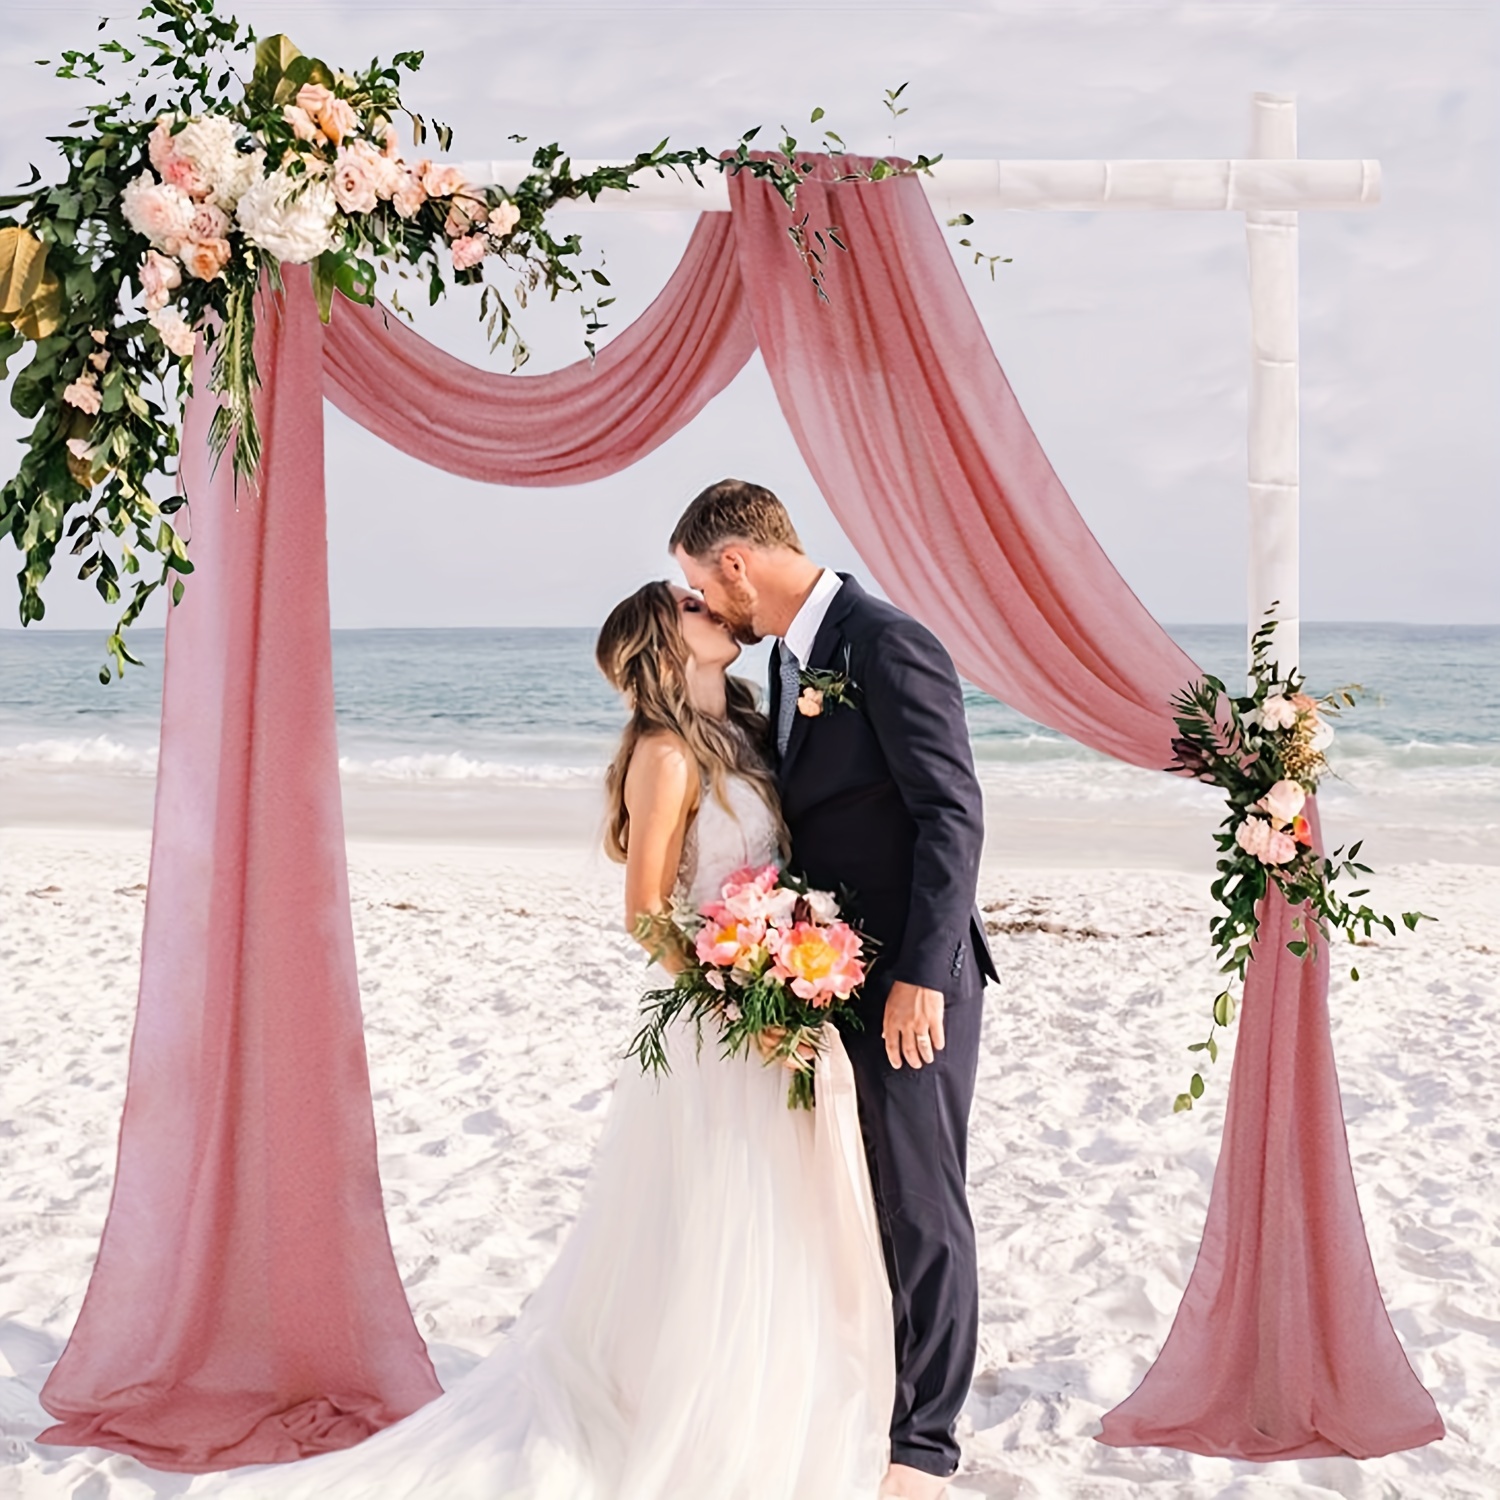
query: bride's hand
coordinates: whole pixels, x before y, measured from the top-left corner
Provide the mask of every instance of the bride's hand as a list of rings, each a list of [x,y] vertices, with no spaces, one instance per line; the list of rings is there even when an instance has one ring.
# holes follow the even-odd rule
[[[768,1027],[757,1034],[755,1039],[764,1061],[767,1065],[778,1061],[790,1070],[810,1068],[816,1062],[817,1050],[812,1041],[804,1040],[790,1053],[783,1054],[781,1050],[787,1035],[785,1028],[777,1027]]]

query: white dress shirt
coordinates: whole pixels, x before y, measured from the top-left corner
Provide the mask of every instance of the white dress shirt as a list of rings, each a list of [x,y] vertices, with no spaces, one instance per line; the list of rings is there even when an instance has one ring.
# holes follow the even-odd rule
[[[825,568],[821,572],[811,592],[789,626],[782,640],[782,647],[796,658],[799,666],[806,667],[820,627],[830,605],[842,584],[841,578],[833,570]]]

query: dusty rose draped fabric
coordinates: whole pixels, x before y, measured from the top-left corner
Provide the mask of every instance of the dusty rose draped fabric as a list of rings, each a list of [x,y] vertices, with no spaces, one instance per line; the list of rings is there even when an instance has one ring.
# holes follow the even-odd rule
[[[1288,951],[1293,913],[1274,888],[1266,907],[1244,995],[1219,1167],[1197,1264],[1164,1349],[1141,1386],[1105,1419],[1103,1440],[1119,1446],[1161,1445],[1261,1461],[1347,1454],[1362,1458],[1423,1445],[1443,1436],[1442,1421],[1405,1361],[1381,1298],[1355,1199],[1327,1014],[1329,953],[1326,944],[1304,962]]]
[[[138,1009],[112,1205],[87,1296],[69,1343],[41,1395],[57,1422],[42,1441],[113,1447],[159,1468],[195,1471],[284,1459],[350,1444],[430,1400],[439,1390],[396,1272],[384,1219],[355,967],[334,729],[324,510],[320,331],[305,269],[288,267],[285,317],[263,298],[256,332],[265,456],[259,493],[234,493],[227,461],[211,479],[205,448],[210,402],[193,397],[183,440],[195,576],[168,626],[159,774]]]
[[[185,440],[197,573],[169,628],[160,775],[140,1004],[114,1199],[93,1282],[72,1339],[44,1392],[57,1442],[101,1442],[163,1467],[198,1469],[277,1458],[348,1443],[424,1401],[437,1389],[400,1292],[381,1215],[348,912],[331,691],[318,378],[342,410],[412,455],[467,476],[514,485],[571,484],[620,470],[665,440],[733,378],[757,342],[802,451],[835,513],[886,591],[938,631],[969,678],[1043,722],[1130,763],[1164,767],[1171,733],[1168,695],[1195,672],[1109,564],[1041,452],[989,347],[917,182],[808,183],[798,212],[842,227],[853,251],[828,262],[829,304],[819,303],[786,237],[787,210],[762,183],[734,178],[732,216],[705,216],[668,288],[596,361],[541,377],[488,376],[442,354],[392,318],[341,303],[328,330],[318,328],[305,272],[289,267],[283,319],[263,324],[265,471],[261,494],[234,500],[225,477],[209,482],[203,452],[208,410],[195,398]],[[1289,916],[1273,904],[1247,989],[1224,1141],[1201,1255],[1165,1351],[1139,1391],[1106,1419],[1104,1438],[1264,1459],[1330,1452],[1379,1453],[1432,1440],[1443,1428],[1384,1317],[1355,1197],[1328,1033],[1325,967],[1295,962],[1282,946]]]
[[[341,302],[326,339],[326,394],[344,413],[413,457],[466,477],[513,486],[557,486],[581,483],[621,471],[667,440],[738,374],[756,347],[735,263],[735,243],[729,215],[703,215],[672,279],[646,312],[602,350],[594,364],[583,361],[546,376],[509,376],[482,372],[432,346],[391,313]]]
[[[829,258],[825,305],[785,243],[786,212],[766,185],[741,175],[729,183],[741,266],[758,342],[786,417],[831,509],[891,597],[936,630],[970,680],[1041,721],[1128,762],[1161,769],[1170,759],[1169,695],[1197,670],[1146,611],[1104,555],[1053,472],[997,363],[918,183],[910,178],[858,185],[826,182],[855,163],[818,163],[798,202],[812,225],[838,224],[853,253]],[[1355,1194],[1327,1020],[1327,962],[1301,964],[1285,949],[1291,914],[1273,900],[1247,985],[1226,1126],[1203,1247],[1167,1346],[1140,1389],[1104,1422],[1104,1442],[1151,1444],[1261,1460],[1340,1452],[1361,1456],[1429,1443],[1444,1431],[1431,1398],[1413,1375],[1381,1302]]]

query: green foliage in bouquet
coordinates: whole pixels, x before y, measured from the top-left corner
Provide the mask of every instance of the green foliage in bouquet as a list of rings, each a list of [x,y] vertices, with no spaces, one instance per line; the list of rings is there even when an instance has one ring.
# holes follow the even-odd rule
[[[1276,625],[1274,607],[1253,635],[1249,691],[1232,696],[1218,678],[1206,676],[1174,697],[1173,770],[1222,788],[1228,808],[1215,840],[1219,853],[1211,894],[1220,909],[1209,922],[1220,971],[1243,983],[1260,922],[1263,901],[1273,881],[1295,913],[1293,927],[1300,935],[1286,946],[1301,960],[1313,956],[1317,943],[1339,933],[1351,941],[1368,938],[1377,926],[1395,935],[1396,921],[1365,904],[1368,886],[1342,887],[1373,873],[1360,859],[1361,841],[1325,856],[1316,849],[1304,806],[1328,770],[1325,752],[1335,733],[1330,720],[1356,704],[1363,689],[1354,683],[1317,699],[1307,694],[1299,671],[1283,672],[1271,656]],[[1209,1034],[1188,1048],[1216,1063],[1219,1050],[1216,1032],[1232,1023],[1238,1005],[1229,987],[1214,997]],[[1206,1089],[1201,1071],[1194,1071],[1187,1091],[1175,1096],[1174,1110],[1189,1110]],[[1403,912],[1400,919],[1408,930],[1431,918],[1420,912]]]
[[[329,319],[334,293],[364,304],[373,300],[377,269],[416,279],[435,303],[451,283],[480,286],[479,311],[494,350],[508,347],[516,369],[528,356],[515,316],[533,295],[579,294],[589,355],[612,297],[603,270],[584,264],[580,236],[552,232],[547,215],[562,202],[631,188],[642,174],[746,172],[769,182],[795,212],[799,185],[814,168],[785,129],[776,155],[756,156],[751,129],[728,154],[659,143],[622,164],[579,173],[555,142],[534,151],[529,174],[511,189],[468,184],[456,168],[402,153],[400,121],[417,149],[430,138],[446,153],[452,132],[406,108],[401,85],[423,62],[416,50],[350,73],[302,53],[285,35],[261,38],[207,0],[147,0],[138,40],[64,52],[55,73],[104,90],[54,141],[66,167],[61,183],[45,183],[36,168],[19,191],[0,198],[0,380],[27,346],[32,358],[13,378],[11,404],[31,425],[18,471],[0,490],[0,528],[21,551],[19,615],[24,625],[44,617],[42,589],[64,544],[109,604],[128,596],[107,647],[116,675],[132,657],[123,634],[159,588],[180,600],[192,563],[172,516],[192,497],[152,495],[153,484],[176,473],[180,421],[198,336],[213,362],[209,386],[221,399],[209,437],[215,456],[229,455],[238,479],[253,484],[261,450],[253,401],[259,380],[254,353],[257,293],[278,286],[281,263],[308,263],[322,317]],[[804,214],[788,231],[820,295],[826,255],[844,246],[837,226],[814,226]],[[877,161],[859,176],[877,179],[928,170],[938,157]],[[843,151],[842,140],[825,128],[821,149]],[[509,288],[489,278],[503,269]]]

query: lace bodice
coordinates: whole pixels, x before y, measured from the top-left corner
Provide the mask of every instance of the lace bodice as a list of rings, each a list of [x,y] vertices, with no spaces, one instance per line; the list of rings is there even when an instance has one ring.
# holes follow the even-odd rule
[[[724,878],[747,865],[758,865],[778,859],[776,820],[753,784],[741,775],[726,774],[726,791],[732,811],[726,810],[705,780],[697,814],[687,830],[674,897],[695,907],[717,897]]]

